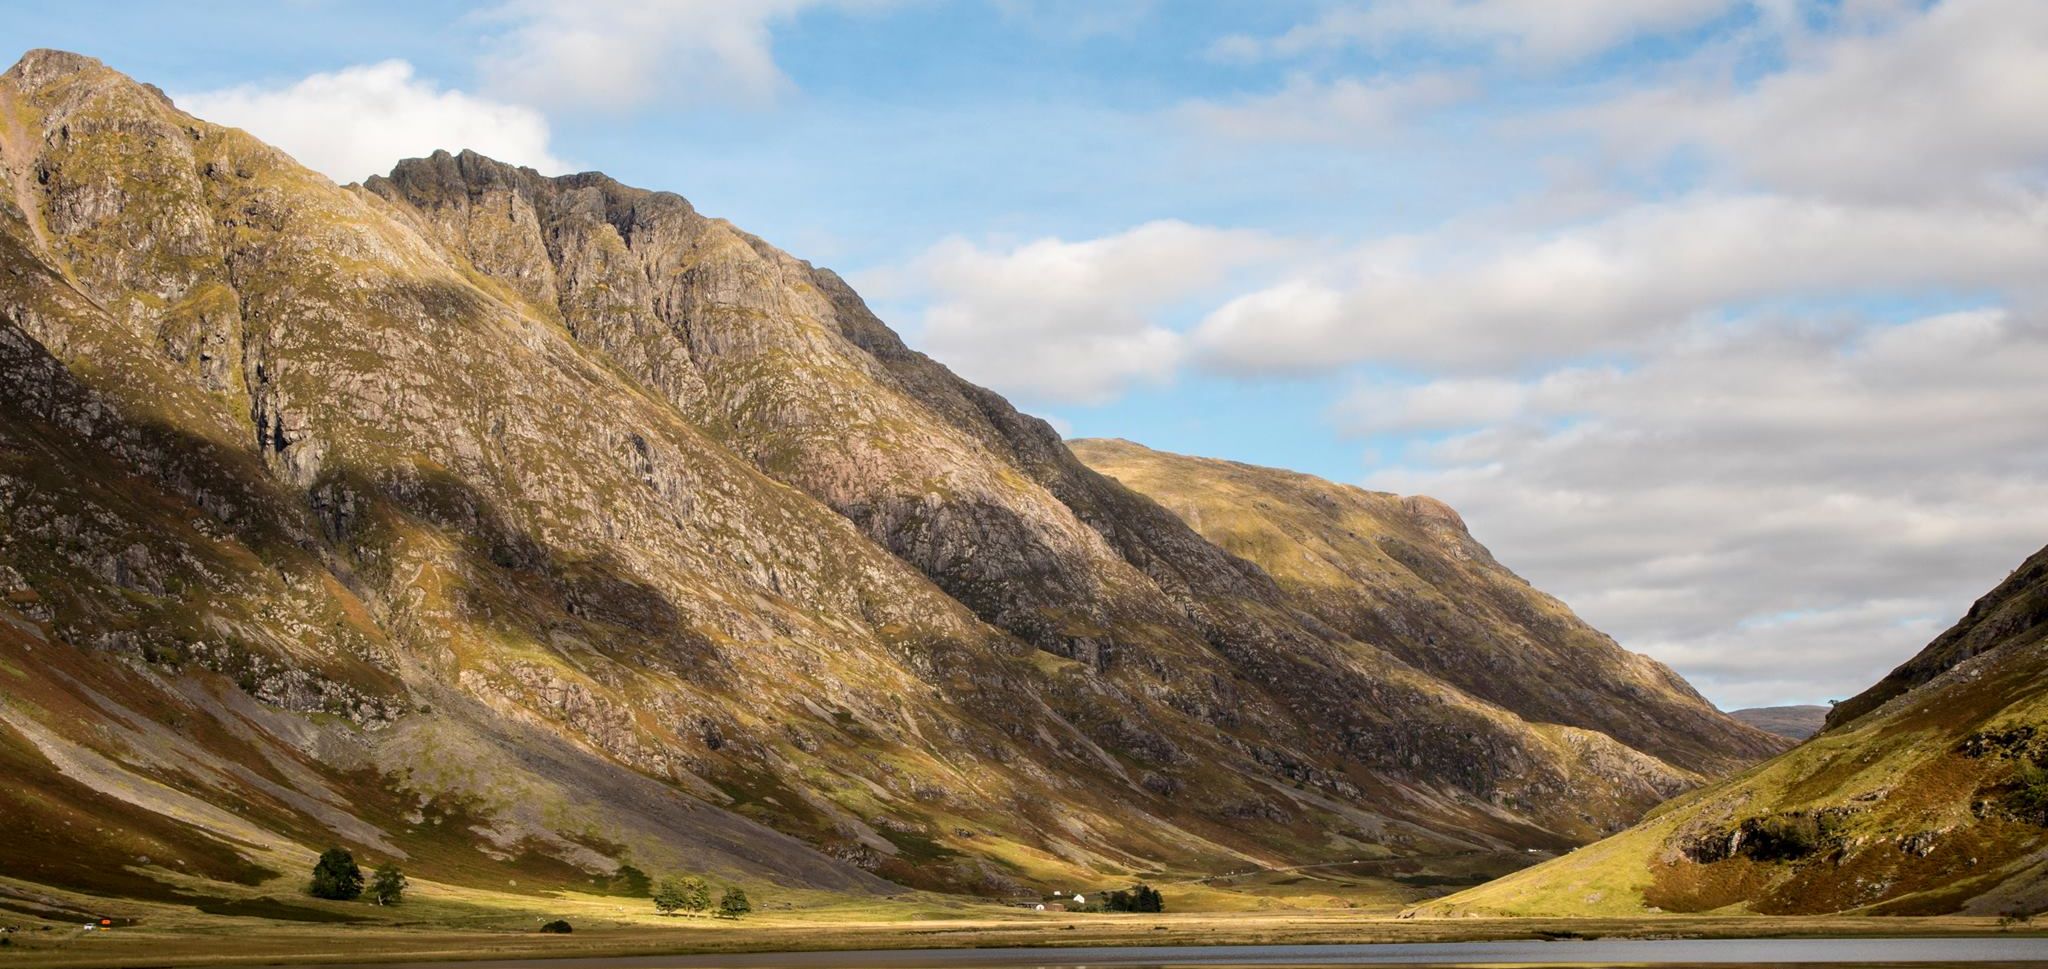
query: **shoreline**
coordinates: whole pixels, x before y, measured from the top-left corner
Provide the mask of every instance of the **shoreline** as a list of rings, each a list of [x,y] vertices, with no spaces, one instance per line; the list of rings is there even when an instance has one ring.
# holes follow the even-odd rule
[[[573,969],[597,961],[612,969],[672,964],[678,967],[895,966],[962,964],[995,966],[1053,964],[1059,960],[1028,958],[1032,953],[1090,952],[1092,964],[1157,965],[1160,961],[1137,957],[1168,950],[1216,952],[1255,946],[1318,950],[1327,955],[1366,945],[1544,945],[1578,943],[1721,941],[2038,939],[2043,949],[2029,959],[2048,959],[2048,931],[2001,929],[1994,919],[1955,916],[1900,918],[1853,917],[1667,916],[1632,919],[1407,919],[1295,913],[1285,915],[1211,914],[1095,917],[1047,923],[1004,921],[821,923],[783,916],[768,924],[594,925],[567,936],[545,936],[529,930],[424,928],[383,925],[299,925],[268,922],[132,928],[71,940],[54,947],[18,947],[0,955],[0,967],[31,969],[112,966],[320,965],[337,969],[397,969],[461,963]],[[1303,962],[1194,962],[1185,964],[1283,965]]]

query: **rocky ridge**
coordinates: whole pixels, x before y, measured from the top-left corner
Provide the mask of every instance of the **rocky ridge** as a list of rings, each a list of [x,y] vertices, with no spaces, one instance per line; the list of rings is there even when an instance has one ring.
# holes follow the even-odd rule
[[[663,194],[588,174],[549,179],[468,153],[404,162],[388,177],[340,188],[244,133],[188,117],[155,90],[77,55],[37,50],[0,78],[0,675],[0,752],[63,796],[9,804],[42,833],[109,818],[154,846],[77,844],[69,854],[0,849],[0,874],[137,892],[179,869],[242,881],[289,869],[336,840],[458,882],[599,883],[623,863],[653,869],[687,858],[739,878],[849,892],[889,891],[894,882],[997,893],[1056,879],[1327,856],[1569,844],[1626,823],[1661,797],[1769,748],[1736,723],[1702,714],[1655,736],[1597,724],[1558,726],[1540,708],[1467,690],[1315,608],[1258,563],[1212,543],[1168,510],[1080,463],[1049,428],[903,345],[842,281]],[[1646,702],[1692,703],[1676,678],[1637,686]],[[104,877],[80,857],[153,858]]]

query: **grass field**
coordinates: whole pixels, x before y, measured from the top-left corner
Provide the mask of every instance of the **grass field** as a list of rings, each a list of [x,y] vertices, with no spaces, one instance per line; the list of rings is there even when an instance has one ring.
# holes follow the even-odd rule
[[[157,966],[444,960],[803,950],[1093,945],[1337,943],[1565,937],[1658,937],[1987,934],[2006,930],[1989,918],[1794,918],[1683,916],[1629,919],[1400,919],[1390,908],[1258,908],[1287,873],[1262,873],[1253,894],[1232,896],[1221,886],[1206,890],[1251,901],[1240,910],[1137,915],[1050,913],[921,893],[861,901],[823,895],[762,898],[760,911],[742,921],[657,915],[647,900],[571,894],[540,898],[423,884],[401,907],[325,902],[285,893],[254,895],[209,913],[190,906],[125,901],[113,904],[13,885],[0,898],[0,924],[16,927],[0,954],[0,967]],[[82,912],[100,912],[125,923],[107,931],[81,932]],[[557,917],[573,923],[572,935],[542,935],[539,925]]]

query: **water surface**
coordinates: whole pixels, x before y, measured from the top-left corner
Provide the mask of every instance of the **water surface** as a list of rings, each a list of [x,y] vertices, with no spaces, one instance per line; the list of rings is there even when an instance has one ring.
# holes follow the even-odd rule
[[[1335,945],[1164,946],[1041,948],[936,949],[498,960],[472,962],[388,964],[379,969],[735,969],[1137,969],[1177,967],[1298,967],[1308,969],[1383,966],[1647,966],[1756,967],[1806,965],[1861,966],[2048,966],[2048,937],[2000,937],[1922,938],[1517,941]]]

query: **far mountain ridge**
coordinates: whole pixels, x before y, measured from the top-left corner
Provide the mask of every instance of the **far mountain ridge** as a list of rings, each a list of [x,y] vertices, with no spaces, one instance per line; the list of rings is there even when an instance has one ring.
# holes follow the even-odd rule
[[[1818,733],[1823,727],[1831,708],[1823,705],[1791,705],[1740,709],[1728,712],[1733,718],[1763,730],[1796,740],[1804,740]]]

